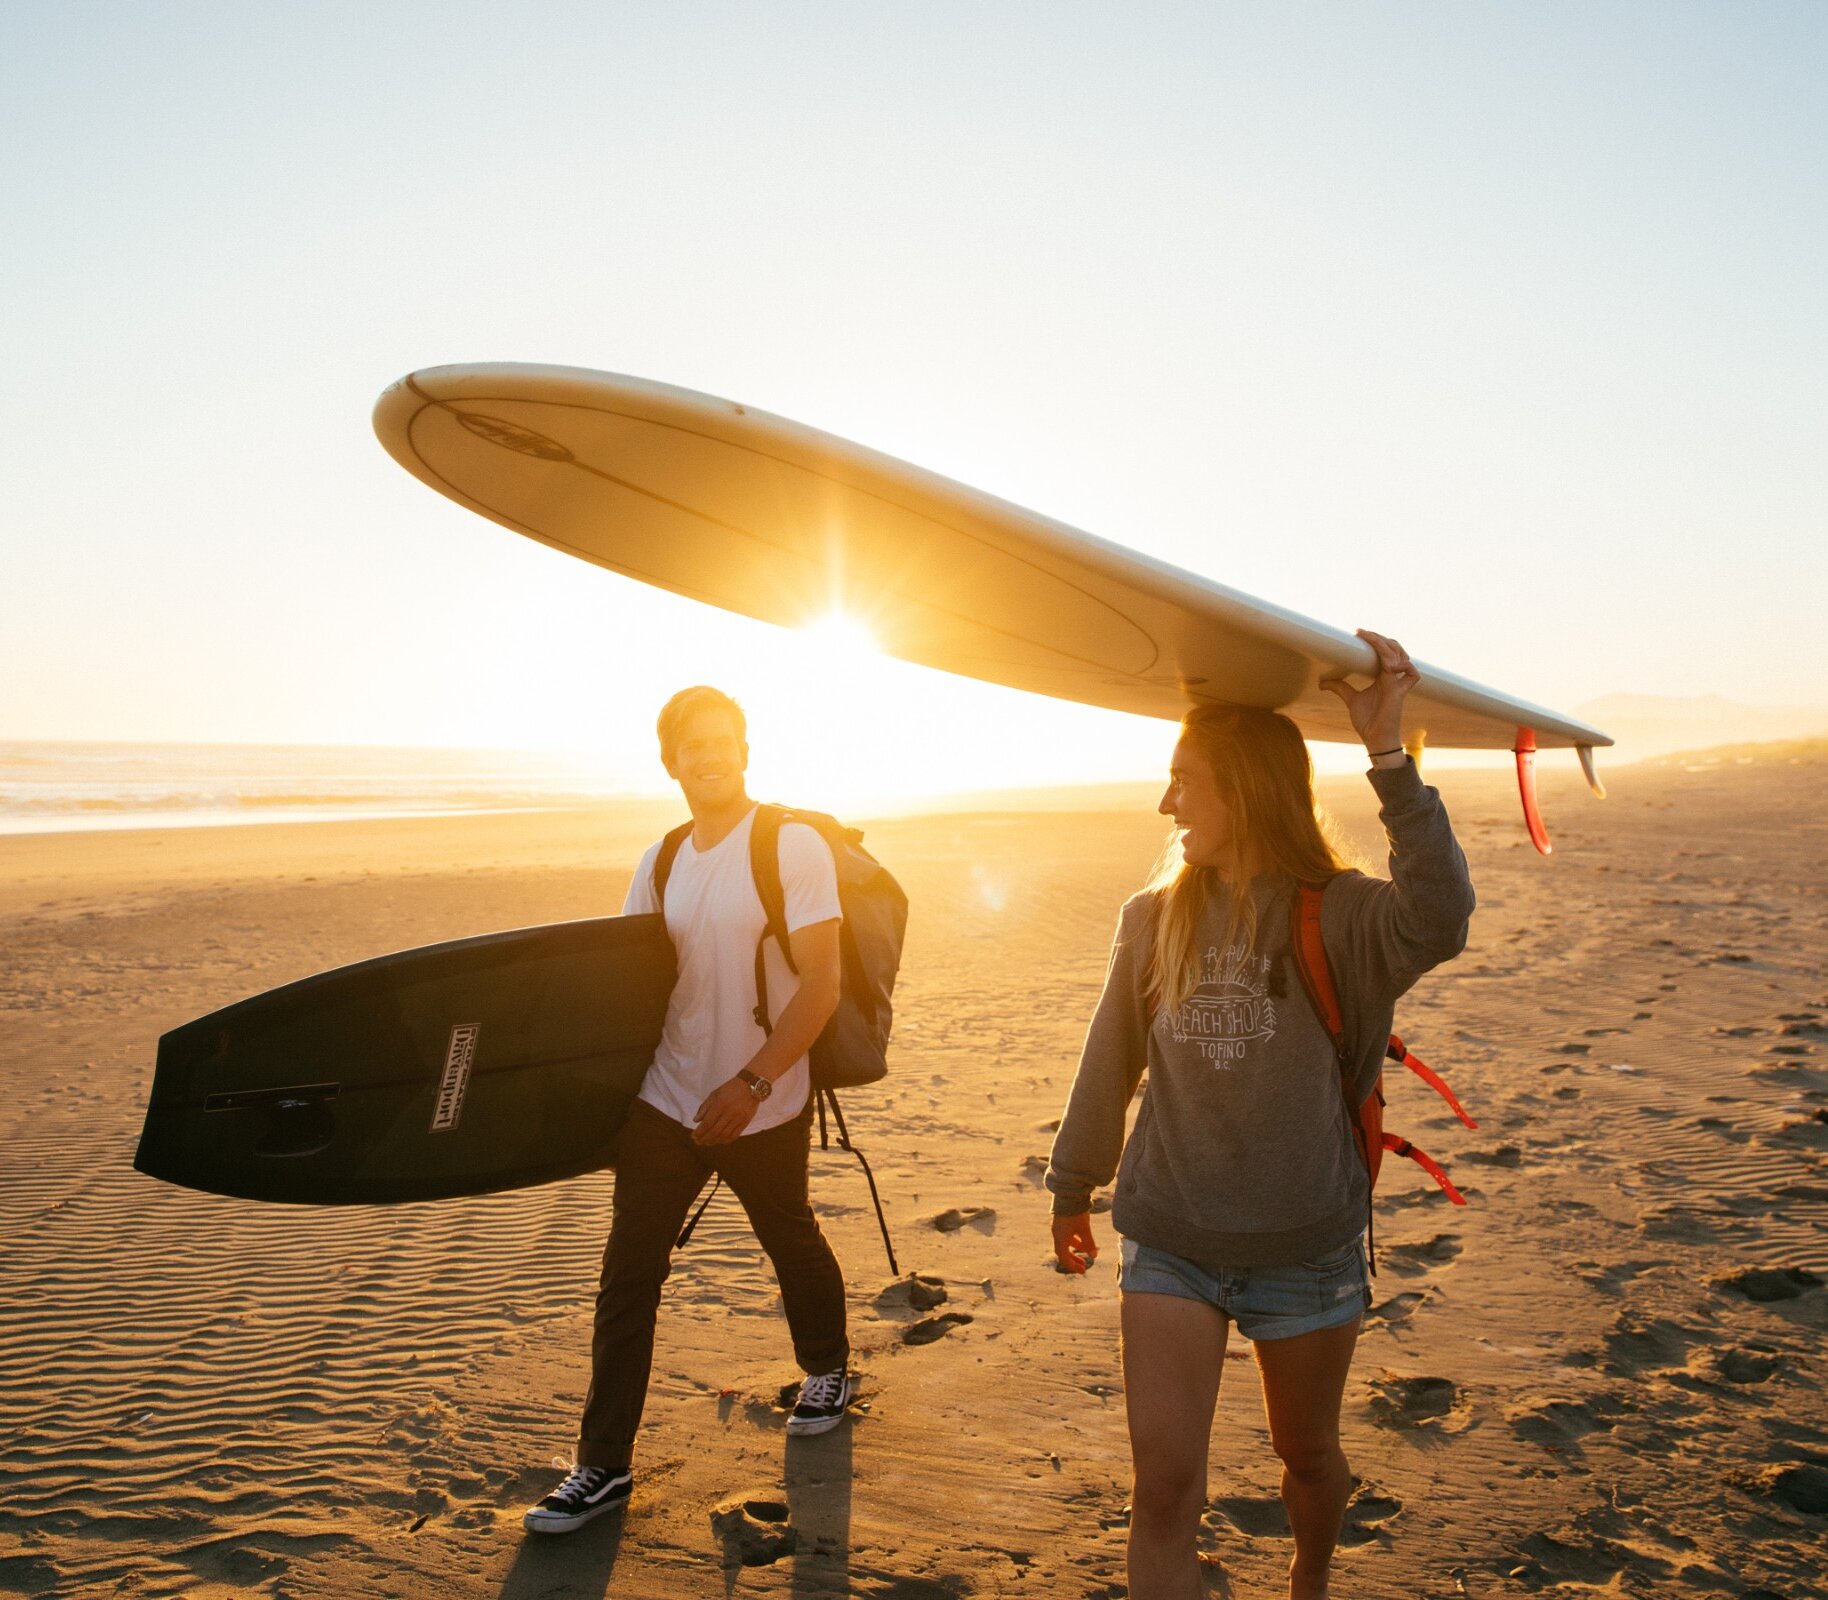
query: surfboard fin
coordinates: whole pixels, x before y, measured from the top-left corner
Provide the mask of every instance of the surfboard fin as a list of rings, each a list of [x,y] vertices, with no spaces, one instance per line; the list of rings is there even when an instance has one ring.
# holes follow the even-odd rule
[[[1593,747],[1589,745],[1578,745],[1577,751],[1584,776],[1588,785],[1596,797],[1602,799],[1606,798],[1607,790],[1597,774]]]
[[[1544,856],[1552,854],[1553,848],[1541,815],[1537,797],[1535,763],[1536,737],[1532,729],[1519,727],[1513,748],[1520,794],[1526,823],[1533,846]]]

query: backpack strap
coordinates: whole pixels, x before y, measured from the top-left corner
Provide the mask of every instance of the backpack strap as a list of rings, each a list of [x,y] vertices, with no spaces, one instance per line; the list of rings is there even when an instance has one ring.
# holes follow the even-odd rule
[[[1312,1006],[1333,1044],[1342,1072],[1349,1068],[1349,1046],[1345,1033],[1343,1014],[1324,945],[1321,915],[1324,885],[1299,884],[1294,910],[1293,947],[1298,974]]]
[[[779,863],[779,838],[781,827],[790,815],[784,807],[758,803],[749,841],[751,873],[764,912],[765,926],[755,948],[754,977],[756,1000],[753,1017],[766,1036],[772,1034],[772,1023],[769,1011],[764,948],[770,936],[775,939],[791,971],[797,973],[785,920],[785,903]]]
[[[1352,1067],[1337,990],[1333,982],[1322,936],[1321,909],[1324,885],[1299,885],[1294,915],[1293,945],[1298,972],[1316,1013],[1333,1042],[1339,1064],[1342,1093],[1359,1148],[1369,1170],[1373,1170],[1371,1143],[1373,1135],[1352,1098]],[[1409,1068],[1435,1090],[1467,1127],[1478,1127],[1439,1074],[1409,1051],[1399,1035],[1390,1034],[1386,1049],[1387,1058]],[[1382,1150],[1416,1161],[1454,1203],[1464,1206],[1467,1202],[1436,1161],[1409,1140],[1382,1130],[1380,1116],[1375,1137]],[[1371,1098],[1381,1100],[1381,1076]]]
[[[1415,1161],[1439,1186],[1452,1204],[1465,1206],[1467,1201],[1442,1168],[1425,1152],[1408,1140],[1392,1133],[1383,1133],[1382,1138],[1383,1147],[1392,1153]]]
[[[840,1148],[855,1156],[863,1168],[882,1236],[892,1275],[899,1277],[899,1269],[873,1173],[865,1155],[852,1144],[834,1089],[814,1087],[813,1094],[817,1106],[821,1149],[830,1148],[825,1109],[828,1103],[838,1129],[838,1143]]]
[[[1386,1054],[1388,1058],[1408,1068],[1439,1094],[1463,1124],[1468,1128],[1477,1129],[1478,1124],[1466,1111],[1445,1081],[1436,1071],[1409,1051],[1401,1038],[1393,1033],[1389,1038]]]
[[[1371,1131],[1353,1094],[1354,1067],[1342,1010],[1324,944],[1322,918],[1324,884],[1299,883],[1293,913],[1292,943],[1298,974],[1316,1014],[1334,1046],[1341,1095],[1355,1144],[1374,1189],[1376,1171]],[[1366,1228],[1371,1271],[1376,1271],[1374,1202],[1368,1192]]]
[[[695,824],[689,820],[671,830],[663,837],[653,868],[653,882],[655,897],[663,914],[665,888],[679,851]]]

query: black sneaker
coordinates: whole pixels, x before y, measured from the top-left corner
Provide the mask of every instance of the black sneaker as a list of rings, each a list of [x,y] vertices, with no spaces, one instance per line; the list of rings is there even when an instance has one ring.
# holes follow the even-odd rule
[[[830,1373],[808,1376],[801,1385],[798,1401],[786,1424],[787,1433],[797,1435],[812,1435],[828,1431],[842,1421],[847,1408],[857,1393],[856,1375],[841,1369]]]
[[[577,1466],[556,1489],[524,1514],[523,1523],[528,1531],[540,1533],[566,1533],[574,1530],[593,1518],[626,1503],[632,1490],[632,1475],[628,1468],[600,1468]]]

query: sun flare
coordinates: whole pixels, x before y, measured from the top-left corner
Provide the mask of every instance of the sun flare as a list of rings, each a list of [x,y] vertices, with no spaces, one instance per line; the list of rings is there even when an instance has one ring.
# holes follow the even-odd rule
[[[814,619],[800,630],[805,639],[825,654],[844,657],[881,656],[881,648],[867,625],[841,610],[834,609]]]

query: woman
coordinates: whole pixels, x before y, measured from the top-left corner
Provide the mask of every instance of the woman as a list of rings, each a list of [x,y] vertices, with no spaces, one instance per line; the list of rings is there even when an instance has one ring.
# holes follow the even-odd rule
[[[1338,1430],[1343,1387],[1370,1289],[1360,1239],[1369,1218],[1369,1181],[1355,1142],[1337,1054],[1301,983],[1289,933],[1298,884],[1323,884],[1322,929],[1355,1060],[1353,1108],[1375,1082],[1396,999],[1424,972],[1463,949],[1474,896],[1438,793],[1424,785],[1402,745],[1402,704],[1419,677],[1400,643],[1361,630],[1378,655],[1379,675],[1366,690],[1328,679],[1366,744],[1390,849],[1391,882],[1346,869],[1317,820],[1307,749],[1293,723],[1272,711],[1202,707],[1185,718],[1160,807],[1179,831],[1150,885],[1124,905],[1107,976],[1048,1168],[1056,1258],[1064,1271],[1083,1272],[1097,1252],[1089,1217],[1091,1191],[1118,1174],[1111,1221],[1123,1238],[1120,1269],[1122,1357],[1134,1477],[1128,1556],[1132,1600],[1200,1600],[1196,1536],[1206,1499],[1208,1441],[1231,1323],[1254,1344],[1296,1552],[1290,1568],[1290,1600],[1322,1597],[1351,1484]],[[1126,1144],[1125,1111],[1146,1069],[1150,1085]]]

